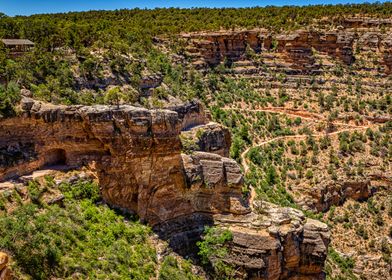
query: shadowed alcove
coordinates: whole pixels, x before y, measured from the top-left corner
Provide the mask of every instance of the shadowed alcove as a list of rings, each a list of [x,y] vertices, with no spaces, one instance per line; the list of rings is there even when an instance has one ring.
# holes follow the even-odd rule
[[[44,156],[45,158],[44,164],[45,166],[58,165],[66,165],[67,163],[66,151],[62,149],[55,149],[47,151]]]

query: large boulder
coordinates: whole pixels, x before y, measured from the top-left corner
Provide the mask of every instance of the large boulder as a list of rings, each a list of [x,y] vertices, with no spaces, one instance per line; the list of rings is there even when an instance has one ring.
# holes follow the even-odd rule
[[[201,151],[218,154],[224,157],[229,157],[229,153],[231,144],[231,135],[229,129],[219,124],[213,122],[209,122],[209,123],[202,125],[195,126],[188,130],[181,133],[181,139],[183,146],[188,152],[197,151]]]

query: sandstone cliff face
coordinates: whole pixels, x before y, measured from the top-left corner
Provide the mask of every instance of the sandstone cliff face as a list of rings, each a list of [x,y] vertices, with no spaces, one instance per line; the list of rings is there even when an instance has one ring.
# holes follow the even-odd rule
[[[184,108],[189,110],[189,114],[180,114],[166,110],[150,110],[128,106],[113,107],[105,106],[85,107],[81,106],[61,107],[41,104],[36,102],[27,106],[28,100],[24,104],[25,111],[21,117],[2,121],[0,146],[4,149],[19,149],[21,154],[33,154],[33,158],[26,156],[19,161],[10,164],[2,163],[0,179],[4,179],[34,170],[48,164],[65,163],[70,166],[91,165],[97,172],[105,200],[112,205],[138,213],[142,219],[154,224],[198,211],[195,200],[198,196],[198,192],[203,192],[202,188],[189,190],[184,177],[184,164],[180,153],[181,149],[179,134],[181,127],[204,121],[201,108],[197,109],[197,104]],[[209,164],[215,166],[213,160],[221,162],[223,172],[223,161],[215,158],[203,161],[202,168],[209,170]],[[221,208],[212,206],[204,207],[202,211],[214,213]],[[216,195],[226,190],[222,182]],[[239,189],[237,197],[241,197],[241,186]],[[24,151],[23,147],[31,147],[28,151]]]
[[[177,112],[181,130],[187,130],[193,127],[206,124],[209,120],[209,117],[201,104],[195,101],[191,101],[184,104],[180,104],[175,106],[169,106],[165,109]]]
[[[392,73],[392,36],[390,35],[386,37],[381,41],[379,49],[381,51],[382,55],[383,61],[386,67],[387,73]]]
[[[23,113],[19,117],[2,120],[0,124],[0,148],[2,159],[0,166],[0,180],[23,174],[47,165],[60,164],[75,166],[88,165],[96,173],[100,183],[102,196],[109,205],[139,214],[141,219],[149,223],[162,237],[170,239],[173,248],[185,251],[193,246],[207,224],[223,225],[233,231],[234,238],[227,261],[239,267],[248,275],[262,279],[284,279],[300,276],[304,279],[317,279],[321,277],[329,239],[327,226],[315,221],[305,219],[301,213],[292,209],[282,209],[273,205],[255,207],[256,212],[252,214],[247,200],[242,196],[243,178],[240,168],[235,161],[217,154],[197,151],[189,155],[181,154],[180,130],[199,124],[206,125],[208,118],[198,102],[172,108],[177,112],[168,110],[150,110],[129,106],[57,106],[45,104],[25,98],[22,103]],[[225,144],[220,145],[223,150],[228,148],[223,146],[230,143],[230,139],[225,139]],[[15,154],[19,155],[18,160],[10,160]],[[206,144],[205,150],[214,150]],[[217,131],[221,131],[219,126],[214,126]]]
[[[196,152],[192,155],[182,155],[185,169],[186,181],[191,193],[193,193],[192,205],[195,212],[208,213],[229,213],[242,215],[251,212],[242,196],[242,191],[243,179],[240,168],[234,160],[228,158],[224,158],[218,155],[202,152]]]
[[[347,25],[342,29],[310,31],[306,30],[300,30],[279,34],[263,30],[240,31],[200,32],[181,35],[187,44],[185,55],[191,59],[196,67],[202,67],[210,65],[216,65],[226,60],[247,62],[247,47],[258,53],[262,54],[263,59],[262,64],[268,68],[284,69],[289,74],[319,74],[321,65],[318,59],[324,56],[350,66],[356,59],[356,51],[365,52],[371,51],[377,55],[384,66],[386,73],[391,73],[392,65],[392,41],[390,35],[377,30],[370,29],[373,25],[379,27],[389,24],[390,20],[382,21],[363,20],[357,21],[347,21]],[[244,67],[240,66],[233,69],[234,73],[245,73],[254,74],[258,72],[257,68],[251,67]],[[365,26],[363,30],[354,29],[357,24]]]
[[[247,30],[245,31],[230,31],[198,33],[183,34],[181,37],[189,42],[189,44],[186,50],[187,55],[196,59],[197,63],[201,64],[205,63],[209,65],[217,65],[226,58],[233,61],[237,60],[243,56],[247,48],[248,47],[259,53],[264,48],[269,49],[272,41],[266,30]]]
[[[354,34],[347,32],[326,32],[304,31],[298,31],[285,35],[281,35],[277,37],[278,45],[278,52],[287,53],[287,60],[298,67],[310,65],[314,65],[315,62],[312,53],[312,48],[321,53],[323,53],[338,59],[346,64],[350,64],[354,61],[353,48]]]
[[[330,236],[328,228],[325,224],[315,220],[305,218],[301,211],[289,208],[282,208],[266,202],[258,202],[254,207],[254,213],[245,216],[238,219],[225,216],[219,216],[215,218],[216,223],[228,226],[233,234],[233,241],[229,246],[231,250],[227,260],[227,262],[246,269],[245,270],[249,279],[323,279],[322,264],[326,257],[326,252],[329,242]]]
[[[367,199],[372,196],[375,191],[375,189],[371,187],[370,180],[363,181],[347,181],[340,183],[333,182],[333,183],[322,184],[316,189],[312,189],[312,191],[304,191],[306,197],[297,202],[305,209],[311,210],[315,210],[318,212],[323,212],[328,211],[331,206],[335,205],[340,205],[344,203],[347,199],[352,199],[356,201],[362,201]]]

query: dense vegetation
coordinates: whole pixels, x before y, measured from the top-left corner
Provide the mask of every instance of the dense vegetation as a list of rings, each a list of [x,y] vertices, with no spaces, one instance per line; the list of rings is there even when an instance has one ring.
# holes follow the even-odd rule
[[[191,80],[180,67],[173,68],[169,62],[167,55],[155,50],[153,46],[154,37],[160,35],[173,35],[181,32],[242,27],[248,28],[263,27],[276,30],[289,29],[296,29],[318,23],[317,20],[326,17],[335,18],[334,24],[339,24],[339,20],[351,15],[360,14],[382,17],[389,17],[392,13],[392,3],[387,3],[377,4],[295,7],[296,6],[235,9],[175,9],[96,11],[77,13],[68,13],[52,15],[41,15],[9,17],[0,13],[0,38],[28,38],[36,44],[34,52],[11,60],[4,48],[0,48],[0,83],[6,83],[13,81],[21,88],[26,88],[32,91],[35,98],[55,103],[76,104],[111,103],[105,96],[108,85],[131,85],[122,92],[121,98],[125,102],[139,102],[145,106],[139,86],[142,76],[146,73],[159,73],[169,87],[171,95],[179,95],[184,98],[191,98],[197,95],[201,84],[182,83]],[[0,92],[0,108],[7,108],[2,110],[1,115],[5,116],[13,113],[10,103]],[[158,90],[155,94],[157,99],[167,96],[166,90]],[[180,44],[173,40],[175,49],[180,48]],[[155,100],[156,105],[161,104]]]
[[[53,277],[67,279],[149,279],[155,274],[156,262],[155,248],[147,241],[151,230],[137,222],[129,221],[103,205],[98,205],[99,198],[97,185],[88,181],[80,182],[75,184],[63,183],[59,187],[65,198],[63,208],[56,204],[50,205],[42,198],[47,194],[53,192],[55,187],[52,179],[47,177],[46,184],[40,184],[34,181],[29,183],[28,189],[29,203],[22,202],[21,195],[17,190],[5,198],[3,192],[2,203],[2,209],[7,209],[7,205],[17,204],[16,210],[8,213],[0,211],[0,248],[12,253],[15,264],[14,271],[20,278],[29,276],[33,279],[48,279]]]

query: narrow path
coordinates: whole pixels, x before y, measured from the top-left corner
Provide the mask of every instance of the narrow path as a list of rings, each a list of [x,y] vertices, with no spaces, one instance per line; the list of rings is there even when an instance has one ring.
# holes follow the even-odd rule
[[[223,110],[243,111],[246,112],[260,112],[273,113],[282,115],[286,115],[296,117],[300,117],[301,119],[313,121],[318,122],[328,122],[328,121],[324,116],[320,114],[307,112],[298,110],[299,111],[297,111],[293,109],[280,107],[267,107],[259,109],[248,109],[236,108],[232,108],[228,107],[230,108],[223,108]],[[339,125],[343,126],[356,128],[359,127],[369,127],[366,125],[358,125],[348,124],[343,122],[337,121],[332,121],[331,123],[335,125]]]
[[[291,112],[285,112],[283,108],[272,108],[256,109],[250,110],[238,108],[223,108],[226,110],[231,110],[253,112],[262,112],[275,113],[285,115],[289,115],[299,117],[303,119],[309,120],[317,122],[327,122],[327,120],[322,116],[313,113],[309,113],[310,116],[303,116],[308,113],[300,112],[293,112],[289,109],[286,109]],[[298,139],[306,139],[307,135],[291,135],[287,136],[279,136],[262,142],[249,147],[240,155],[242,164],[244,168],[244,174],[246,175],[249,171],[249,166],[246,155],[247,155],[251,148],[261,147],[272,142],[281,140]],[[338,130],[334,132],[328,133],[312,134],[312,137],[316,138],[320,138],[326,136],[330,136],[345,132],[360,130],[366,129],[370,127],[369,125],[353,125],[340,122],[333,121],[332,124],[337,125],[348,127],[348,128]],[[250,185],[250,198],[249,202],[252,208],[254,199],[256,195],[255,189]]]

